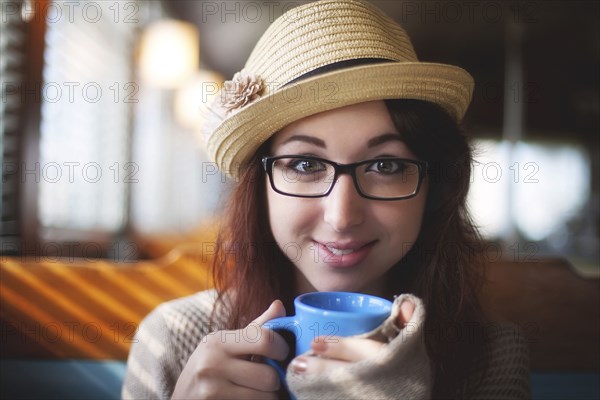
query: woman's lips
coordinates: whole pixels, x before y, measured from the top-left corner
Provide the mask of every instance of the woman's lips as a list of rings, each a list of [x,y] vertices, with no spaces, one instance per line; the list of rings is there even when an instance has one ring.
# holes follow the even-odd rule
[[[354,266],[364,260],[368,255],[377,241],[367,242],[340,243],[334,242],[328,242],[324,243],[315,241],[318,250],[317,254],[319,263],[324,263],[332,267],[339,268],[346,268]]]

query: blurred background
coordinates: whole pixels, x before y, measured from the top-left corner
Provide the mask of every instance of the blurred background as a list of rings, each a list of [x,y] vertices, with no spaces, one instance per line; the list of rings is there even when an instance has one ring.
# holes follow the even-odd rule
[[[256,2],[196,1],[47,2],[43,1],[2,1],[2,91],[0,136],[2,145],[2,253],[31,254],[86,252],[86,256],[123,257],[122,245],[144,234],[180,234],[201,228],[215,216],[229,183],[206,159],[198,133],[203,118],[199,107],[217,92],[222,82],[241,69],[256,40],[275,18],[303,1]],[[476,77],[474,100],[465,120],[465,132],[476,140],[478,155],[474,170],[470,206],[485,236],[504,256],[523,257],[557,254],[569,257],[579,267],[593,272],[598,269],[599,244],[598,131],[599,108],[598,79],[599,58],[598,5],[590,1],[461,2],[373,1],[407,29],[420,59],[460,65]],[[137,245],[135,255],[128,251],[127,256],[146,257],[144,250]],[[64,248],[69,240],[83,244]]]
[[[164,258],[180,244],[195,243],[205,251],[232,183],[207,159],[199,133],[202,122],[201,106],[212,99],[224,81],[240,70],[260,35],[281,14],[307,1],[158,1],[98,1],[0,0],[0,158],[2,162],[0,242],[1,335],[2,357],[32,355],[125,359],[134,325],[158,302],[210,286],[190,284],[199,280],[197,269],[181,263],[181,255]],[[600,277],[599,134],[600,9],[597,1],[373,1],[406,29],[421,60],[459,65],[475,76],[474,99],[464,121],[464,129],[476,147],[469,206],[487,242],[490,260],[540,265],[528,278],[568,282],[543,260],[562,259],[582,278]],[[58,320],[62,326],[73,317],[88,323],[102,322],[103,340],[118,332],[120,340],[96,346],[88,335],[59,347],[42,334]],[[575,284],[562,289],[580,294],[581,305],[591,304],[595,320],[578,320],[589,328],[586,344],[598,341],[598,279],[585,282],[587,292]],[[150,268],[176,265],[185,274],[145,274]],[[562,294],[539,283],[531,298]],[[598,346],[580,352],[591,357],[587,367],[598,368]],[[500,303],[529,289],[516,286],[495,299]],[[132,325],[120,326],[106,316],[113,314]],[[595,395],[600,392],[597,373],[590,378]],[[556,368],[553,360],[538,362],[537,366]],[[54,267],[71,268],[72,273],[57,272]],[[100,312],[100,304],[111,306],[110,312]],[[122,376],[123,364],[114,376]],[[559,342],[569,346],[571,338]]]
[[[0,138],[2,147],[1,251],[5,254],[69,254],[117,259],[149,257],[136,239],[147,235],[185,234],[210,224],[227,194],[228,182],[206,158],[198,133],[202,118],[199,107],[217,92],[222,82],[241,69],[256,40],[276,17],[304,1],[253,2],[255,1],[145,1],[96,2],[2,1]],[[598,273],[599,242],[598,133],[599,108],[598,77],[599,58],[598,5],[593,1],[455,2],[431,1],[372,1],[406,27],[420,59],[463,66],[476,80],[474,99],[463,126],[478,148],[469,204],[480,228],[495,250],[508,257],[532,258],[547,254],[566,256],[580,269]],[[69,241],[80,244],[64,248]]]

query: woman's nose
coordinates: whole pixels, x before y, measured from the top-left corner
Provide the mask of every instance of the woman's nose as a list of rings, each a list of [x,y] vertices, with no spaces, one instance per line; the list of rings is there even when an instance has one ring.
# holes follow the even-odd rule
[[[337,232],[342,232],[359,225],[364,221],[365,213],[364,207],[366,199],[360,196],[356,189],[352,177],[348,175],[343,175],[338,178],[330,194],[324,198],[324,220]]]

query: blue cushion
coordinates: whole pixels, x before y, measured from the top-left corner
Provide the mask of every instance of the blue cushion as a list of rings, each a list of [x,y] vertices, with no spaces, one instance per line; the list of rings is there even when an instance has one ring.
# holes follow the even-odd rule
[[[567,399],[575,399],[579,400],[590,399],[596,400],[600,399],[600,372],[567,372],[563,371],[559,372],[540,372],[534,371],[531,375],[532,399],[540,399],[549,400],[558,399],[562,400]]]
[[[0,398],[25,399],[23,398],[50,399],[119,399],[126,366],[125,362],[121,361],[60,360],[0,360]]]
[[[124,361],[57,360],[56,360],[0,360],[0,398],[22,399],[26,398],[47,399],[119,399],[126,366]],[[593,373],[573,372],[539,372],[535,371],[531,374],[532,398],[548,400],[557,399],[600,399],[600,372]]]

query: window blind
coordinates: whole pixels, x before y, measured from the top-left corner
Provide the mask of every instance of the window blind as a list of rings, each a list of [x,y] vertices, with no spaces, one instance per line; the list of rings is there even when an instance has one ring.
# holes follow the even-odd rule
[[[23,103],[18,88],[22,85],[25,59],[24,45],[25,41],[25,25],[18,11],[21,6],[22,1],[12,1],[0,0],[0,144],[0,160],[2,164],[2,180],[0,184],[1,191],[0,204],[0,254],[17,253],[20,239],[19,222],[19,176],[18,172],[19,158],[19,141],[20,115]]]
[[[41,117],[40,162],[36,167],[40,180],[40,187],[38,208],[41,228],[61,228],[110,232],[118,232],[126,224],[128,184],[136,180],[136,165],[129,163],[130,112],[137,99],[137,84],[131,80],[132,53],[140,19],[138,2],[83,2],[74,2],[73,11],[67,14],[65,2],[52,2],[62,13],[48,14],[44,61],[44,81],[41,87],[42,104]]]

